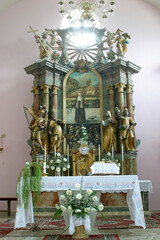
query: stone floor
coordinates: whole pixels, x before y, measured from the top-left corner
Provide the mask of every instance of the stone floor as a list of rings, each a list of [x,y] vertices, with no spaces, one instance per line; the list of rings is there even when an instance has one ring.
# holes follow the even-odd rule
[[[122,229],[102,230],[94,229],[92,233],[93,234],[105,234],[107,235],[118,234],[120,240],[160,240],[160,228],[153,228],[149,229]],[[11,232],[6,236],[2,238],[4,239],[2,240],[41,240],[47,235],[52,235],[59,234],[63,231],[55,230],[45,230],[37,232],[33,232],[26,230],[15,230]],[[14,215],[13,213],[11,216],[12,217],[6,217],[6,214],[1,214],[0,217],[0,222],[6,221],[10,219],[11,218],[13,219]],[[68,234],[68,232],[63,232],[63,234]]]

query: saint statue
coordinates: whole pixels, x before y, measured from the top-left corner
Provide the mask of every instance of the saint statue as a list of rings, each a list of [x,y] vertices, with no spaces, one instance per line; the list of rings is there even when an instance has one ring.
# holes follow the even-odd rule
[[[31,122],[29,127],[31,131],[31,138],[33,150],[32,148],[32,154],[35,154],[44,152],[45,138],[45,131],[47,127],[46,112],[46,107],[44,106],[39,110],[37,115],[31,110],[26,107],[25,108],[30,114],[34,119]]]
[[[102,125],[104,130],[104,150],[108,152],[112,152],[112,146],[114,147],[114,151],[117,152],[117,148],[116,133],[116,127],[115,122],[112,118],[110,111],[107,111],[105,115],[105,119],[106,120],[102,121]]]
[[[135,148],[135,138],[133,130],[133,126],[137,125],[136,124],[131,117],[128,116],[128,110],[125,106],[124,111],[124,116],[120,116],[119,121],[119,128],[120,140],[120,144],[124,142],[126,152],[127,151],[133,151],[137,150]]]
[[[64,129],[64,125],[63,121],[59,120],[57,120],[55,111],[53,108],[51,112],[51,117],[49,121],[49,133],[51,137],[50,146],[50,153],[54,153],[56,149],[56,152],[62,152],[62,142],[64,138],[63,133]]]

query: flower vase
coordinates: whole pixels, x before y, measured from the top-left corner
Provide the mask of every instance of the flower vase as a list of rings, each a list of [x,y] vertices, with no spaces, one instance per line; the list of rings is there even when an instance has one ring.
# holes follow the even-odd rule
[[[85,239],[90,237],[86,234],[84,225],[79,225],[81,226],[75,226],[75,231],[73,235],[72,236],[73,239]]]
[[[61,176],[60,172],[56,172],[56,176],[59,176],[57,177]]]

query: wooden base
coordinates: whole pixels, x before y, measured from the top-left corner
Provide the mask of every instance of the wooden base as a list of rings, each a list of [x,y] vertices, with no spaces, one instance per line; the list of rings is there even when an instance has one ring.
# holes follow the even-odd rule
[[[85,233],[85,230],[84,225],[80,225],[82,226],[76,226],[75,228],[75,232],[72,236],[73,239],[85,239],[90,237]]]

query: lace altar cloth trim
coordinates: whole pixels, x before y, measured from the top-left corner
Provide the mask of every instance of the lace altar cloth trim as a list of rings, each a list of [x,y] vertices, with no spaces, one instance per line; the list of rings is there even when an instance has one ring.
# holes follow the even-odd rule
[[[131,220],[135,221],[135,225],[141,226],[146,229],[143,209],[139,183],[137,175],[125,175],[121,176],[87,176],[81,177],[83,176],[63,177],[42,177],[42,191],[54,191],[59,193],[68,189],[76,190],[75,187],[75,183],[80,183],[83,190],[92,188],[98,192],[127,192],[127,201],[130,213]],[[17,209],[15,223],[15,228],[27,226],[26,225],[29,221],[34,222],[33,213],[32,196],[30,193],[29,198],[29,204],[28,209],[24,210],[24,206],[23,201],[21,196],[21,202],[20,206],[17,206]],[[22,193],[22,183],[20,187]]]

